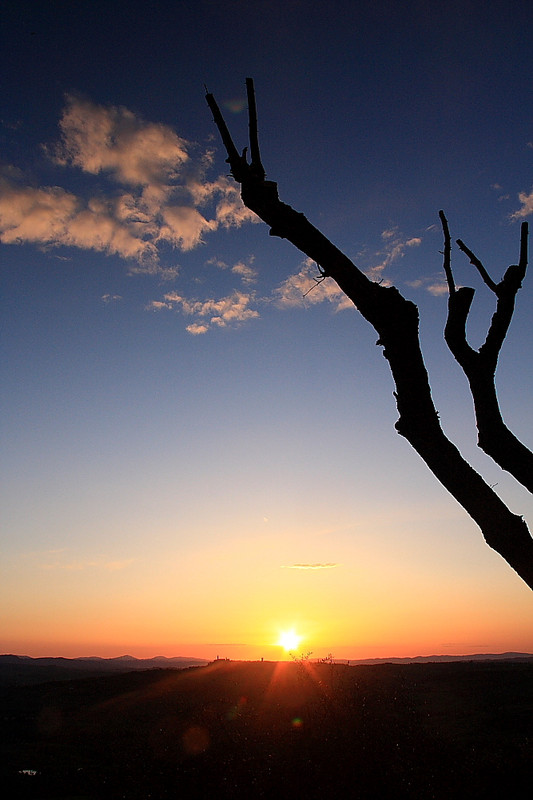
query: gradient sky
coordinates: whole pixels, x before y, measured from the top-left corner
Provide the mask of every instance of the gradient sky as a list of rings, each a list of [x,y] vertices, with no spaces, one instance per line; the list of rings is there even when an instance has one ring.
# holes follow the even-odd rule
[[[533,500],[478,450],[466,382],[442,340],[446,309],[438,209],[446,210],[453,235],[466,241],[497,280],[518,257],[520,221],[533,215],[532,5],[528,2],[343,2],[311,0],[29,3],[6,2],[1,13],[0,223],[2,274],[2,521],[0,597],[0,651],[31,655],[284,657],[276,643],[281,630],[293,629],[302,637],[301,650],[347,658],[533,650],[533,596],[393,428],[397,415],[390,376],[373,331],[328,280],[303,297],[317,272],[288,242],[273,238],[241,205],[204,98],[204,84],[216,95],[239,148],[246,144],[245,76],[255,78],[263,162],[284,200],[303,212],[369,275],[394,284],[421,307],[421,335],[436,402],[445,430],[515,512],[533,520]],[[533,280],[524,285],[497,375],[503,416],[525,443],[533,443],[531,359]],[[478,288],[469,333],[474,345],[482,343],[494,301],[457,249],[452,256],[457,282]]]

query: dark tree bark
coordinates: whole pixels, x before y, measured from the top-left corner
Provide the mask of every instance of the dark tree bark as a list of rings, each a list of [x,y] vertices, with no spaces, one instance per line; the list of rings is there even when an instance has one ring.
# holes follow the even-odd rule
[[[507,471],[531,492],[533,492],[533,453],[506,427],[500,412],[495,384],[495,374],[500,351],[508,331],[514,310],[515,299],[526,273],[528,225],[522,222],[519,264],[508,267],[502,280],[497,284],[491,279],[481,262],[461,240],[457,240],[458,246],[469,258],[490,290],[496,295],[497,302],[485,342],[477,352],[468,344],[466,334],[466,323],[475,291],[468,287],[456,288],[451,267],[451,239],[445,214],[441,211],[440,216],[444,233],[444,267],[449,289],[448,317],[445,329],[445,339],[451,352],[462,368],[468,380],[473,400],[478,432],[478,445],[503,469]]]
[[[254,86],[251,79],[246,79],[249,109],[250,163],[247,159],[247,148],[239,155],[213,95],[207,92],[206,98],[226,149],[232,175],[241,185],[243,203],[270,226],[270,234],[286,239],[317,263],[324,276],[333,278],[378,333],[378,341],[389,364],[395,384],[395,395],[399,416],[395,426],[398,433],[405,437],[442,484],[477,523],[488,545],[500,554],[533,590],[533,540],[522,517],[512,513],[479,474],[468,464],[442,430],[432,398],[429,381],[420,346],[418,307],[405,299],[395,287],[385,287],[370,280],[334,245],[300,213],[278,199],[277,183],[266,180],[259,152]]]

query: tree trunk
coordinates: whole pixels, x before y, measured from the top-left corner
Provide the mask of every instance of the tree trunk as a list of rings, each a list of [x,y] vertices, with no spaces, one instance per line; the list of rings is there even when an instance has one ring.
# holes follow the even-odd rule
[[[399,417],[395,427],[410,443],[444,487],[449,491],[479,526],[488,545],[499,553],[533,590],[533,540],[523,519],[510,511],[486,482],[463,458],[453,443],[449,441],[442,430],[432,399],[430,386],[420,347],[418,310],[415,304],[405,299],[395,287],[385,287],[371,281],[334,245],[301,214],[279,200],[276,183],[265,180],[265,172],[260,160],[257,139],[257,123],[253,82],[247,79],[252,163],[246,161],[246,150],[239,156],[214,98],[209,92],[206,97],[226,148],[233,176],[241,184],[242,202],[270,226],[270,234],[285,238],[319,265],[324,276],[332,277],[376,330],[394,379]]]

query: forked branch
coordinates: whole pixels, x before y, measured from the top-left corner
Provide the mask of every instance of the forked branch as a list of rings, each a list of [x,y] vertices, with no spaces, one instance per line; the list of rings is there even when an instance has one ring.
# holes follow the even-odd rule
[[[395,384],[395,394],[399,417],[395,427],[409,442],[443,485],[478,524],[487,543],[502,556],[533,590],[533,540],[523,519],[510,511],[493,490],[463,458],[456,447],[443,433],[432,399],[428,377],[420,348],[417,307],[403,297],[395,287],[386,287],[370,281],[350,260],[301,214],[279,199],[276,184],[266,180],[259,153],[253,83],[250,78],[247,82],[249,112],[251,164],[246,161],[246,149],[239,155],[212,94],[208,93],[206,98],[226,149],[233,176],[241,184],[242,202],[270,226],[270,234],[285,238],[320,265],[325,274],[333,278],[378,333],[378,341],[389,364]],[[461,298],[464,293],[461,289],[455,290],[452,275],[450,297]]]
[[[500,352],[507,334],[514,310],[516,295],[521,286],[527,267],[527,248],[528,226],[524,221],[521,227],[520,256],[518,265],[511,265],[498,285],[491,279],[480,260],[461,240],[457,240],[459,248],[466,253],[487,286],[493,291],[497,298],[496,310],[492,318],[485,342],[477,352],[467,343],[466,324],[475,290],[467,287],[455,288],[451,265],[451,243],[448,225],[445,215],[441,210],[440,215],[444,237],[444,267],[449,289],[448,316],[445,328],[445,339],[453,355],[462,368],[468,380],[473,400],[478,434],[478,444],[500,467],[508,472],[529,491],[533,493],[533,454],[505,425],[500,411],[495,384],[495,374]]]

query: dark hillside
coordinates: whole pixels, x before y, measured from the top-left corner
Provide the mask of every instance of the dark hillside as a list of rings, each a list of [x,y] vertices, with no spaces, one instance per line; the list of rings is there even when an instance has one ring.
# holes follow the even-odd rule
[[[202,666],[209,662],[204,659],[198,659],[182,657],[169,658],[159,657],[148,659],[138,659],[131,656],[124,656],[116,658],[100,658],[96,657],[82,658],[31,658],[26,656],[8,655],[0,655],[0,686],[26,685],[63,680],[69,680],[99,675],[107,675],[119,672],[124,673],[128,671],[154,669],[181,669],[191,666]]]
[[[295,798],[456,798],[525,797],[523,786],[531,786],[533,775],[533,664],[505,662],[355,666],[320,664],[221,662],[180,671],[154,670],[1,690],[2,762],[0,780],[12,798],[208,798],[286,797]]]

